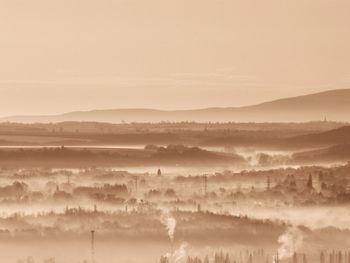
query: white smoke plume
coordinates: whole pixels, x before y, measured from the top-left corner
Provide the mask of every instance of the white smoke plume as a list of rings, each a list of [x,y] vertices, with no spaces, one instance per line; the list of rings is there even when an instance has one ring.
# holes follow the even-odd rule
[[[179,249],[178,249],[174,252],[174,256],[175,262],[180,262],[186,259],[188,252],[188,247],[189,247],[188,243],[184,242],[180,245]]]
[[[160,220],[162,224],[166,227],[168,234],[169,237],[172,242],[173,242],[174,238],[174,236],[176,225],[176,219],[170,215],[169,211],[162,211],[162,214]]]
[[[174,251],[173,256],[169,253],[168,252],[165,256],[170,259],[173,258],[175,263],[176,262],[180,263],[182,262],[186,262],[187,257],[189,253],[189,244],[187,242],[183,242],[178,249]]]
[[[304,235],[302,231],[298,228],[294,226],[292,227],[287,228],[287,230],[278,238],[278,242],[280,245],[278,249],[278,253],[279,259],[283,259],[291,257],[293,253],[300,249],[303,243],[304,237]]]

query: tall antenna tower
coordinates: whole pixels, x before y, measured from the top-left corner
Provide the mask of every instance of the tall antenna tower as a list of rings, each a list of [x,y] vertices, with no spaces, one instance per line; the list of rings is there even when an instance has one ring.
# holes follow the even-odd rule
[[[94,241],[95,230],[91,230],[91,263],[95,263],[95,239]]]

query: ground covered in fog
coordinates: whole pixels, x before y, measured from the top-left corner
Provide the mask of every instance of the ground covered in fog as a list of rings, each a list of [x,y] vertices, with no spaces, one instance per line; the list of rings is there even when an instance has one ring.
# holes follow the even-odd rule
[[[147,250],[144,257],[148,263],[157,261],[161,256],[181,248],[184,255],[176,261],[182,262],[188,256],[209,255],[225,248],[228,252],[265,249],[265,258],[270,258],[283,246],[291,246],[282,242],[292,242],[294,247],[283,253],[290,254],[297,250],[301,253],[308,253],[313,256],[318,250],[346,250],[350,242],[348,225],[350,221],[350,192],[348,186],[350,178],[350,167],[346,165],[329,168],[318,166],[235,172],[227,170],[208,173],[193,173],[195,170],[147,169],[143,173],[123,171],[116,169],[86,168],[68,169],[25,169],[5,168],[1,170],[0,206],[2,211],[0,221],[0,241],[6,248],[8,262],[14,262],[21,254],[23,259],[30,255],[39,260],[55,257],[58,262],[80,262],[91,259],[90,231],[95,230],[96,251],[95,256],[103,262],[116,262],[105,256],[106,251],[115,258],[124,258],[129,262],[139,262],[139,255],[134,255],[131,250]],[[73,245],[80,248],[81,254],[71,250]],[[291,236],[291,241],[281,241],[282,236]],[[63,254],[57,253],[57,247],[67,252]],[[48,248],[43,251],[37,248],[43,246]]]
[[[349,126],[345,123],[325,122],[295,124],[193,123],[117,124],[69,122],[52,124],[24,124],[4,123],[0,125],[0,246],[6,263],[14,262],[23,263],[117,262],[204,263],[259,263],[301,261],[318,262],[325,257],[331,263],[347,263],[350,259],[348,249],[350,242],[350,175]]]

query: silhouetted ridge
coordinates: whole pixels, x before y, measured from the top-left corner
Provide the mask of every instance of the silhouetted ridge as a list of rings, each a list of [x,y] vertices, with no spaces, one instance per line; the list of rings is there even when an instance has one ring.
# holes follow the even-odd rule
[[[13,116],[0,119],[0,121],[25,122],[51,122],[74,121],[92,121],[117,123],[124,122],[153,122],[168,121],[177,122],[182,121],[215,122],[299,122],[321,120],[326,119],[334,121],[350,121],[350,89],[344,89],[342,90],[334,90],[307,95],[276,100],[255,105],[240,107],[218,108],[212,108],[188,110],[167,110],[145,109],[113,109],[71,112],[66,114],[47,116]]]

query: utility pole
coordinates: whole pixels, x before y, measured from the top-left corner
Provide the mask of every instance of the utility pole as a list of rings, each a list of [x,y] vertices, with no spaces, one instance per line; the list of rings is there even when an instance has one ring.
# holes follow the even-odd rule
[[[206,198],[207,194],[207,177],[205,174],[204,179],[204,195]]]
[[[94,238],[95,230],[91,230],[91,263],[95,263],[95,249],[94,244],[95,246],[94,242],[95,242]]]

